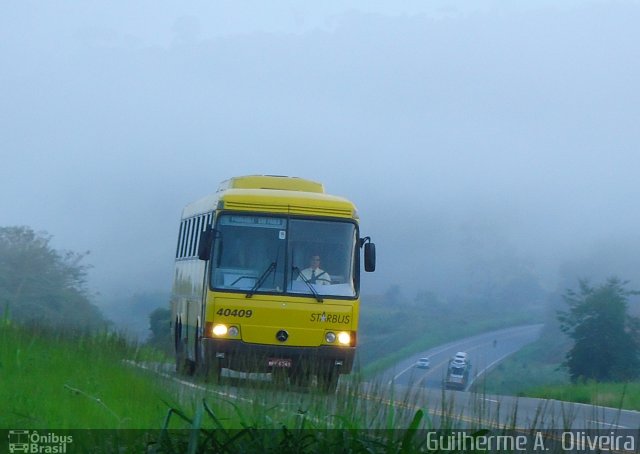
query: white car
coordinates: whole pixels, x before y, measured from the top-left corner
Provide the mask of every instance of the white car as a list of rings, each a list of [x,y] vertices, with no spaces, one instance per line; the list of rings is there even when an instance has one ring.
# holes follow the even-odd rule
[[[468,361],[468,354],[465,352],[459,352],[452,358],[452,363],[458,365],[465,365]]]
[[[421,358],[416,362],[415,367],[423,369],[428,369],[430,366],[430,360],[428,357],[424,357],[422,358]]]

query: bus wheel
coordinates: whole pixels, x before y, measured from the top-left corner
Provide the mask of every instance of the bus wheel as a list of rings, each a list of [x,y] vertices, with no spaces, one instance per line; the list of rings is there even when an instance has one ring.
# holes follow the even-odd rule
[[[203,370],[204,378],[207,383],[219,384],[221,380],[221,369],[222,369],[220,361],[217,359],[213,359],[208,362],[207,360],[203,366]]]
[[[203,359],[202,367],[201,367],[205,382],[216,384],[220,383],[221,378],[222,362],[219,358],[216,358],[215,353],[209,344],[205,344],[201,347],[203,347],[204,358]]]
[[[191,375],[194,368],[193,362],[187,359],[185,351],[186,350],[183,342],[181,341],[178,347],[178,351],[176,353],[176,370],[177,374],[182,375]]]
[[[195,362],[191,360],[186,357],[184,345],[183,345],[180,353],[176,353],[176,372],[181,375],[186,375],[190,376],[194,375],[196,368]]]
[[[186,339],[182,339],[182,324],[180,320],[176,319],[175,343],[176,373],[182,375],[192,375],[195,370],[195,363],[187,358],[186,351]]]
[[[321,372],[318,376],[318,385],[321,391],[329,393],[333,393],[336,391],[338,382],[339,375],[337,371],[333,368]]]
[[[200,374],[203,367],[203,361],[201,357],[201,342],[199,321],[196,321],[196,324],[194,338],[193,356],[194,360],[190,362],[192,362],[192,370],[191,375],[196,374]]]
[[[282,386],[286,386],[287,382],[287,375],[288,375],[285,369],[279,368],[274,368],[271,374],[272,383],[278,387]]]
[[[290,378],[292,385],[297,387],[306,388],[310,386],[312,376],[309,371],[303,370],[298,370],[291,374]]]

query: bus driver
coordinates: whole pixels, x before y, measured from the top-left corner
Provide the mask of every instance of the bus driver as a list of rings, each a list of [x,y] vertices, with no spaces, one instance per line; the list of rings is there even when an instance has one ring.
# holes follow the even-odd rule
[[[298,280],[305,280],[312,284],[319,285],[327,285],[331,284],[331,279],[330,274],[320,268],[320,255],[312,255],[310,258],[310,263],[308,268],[306,268],[300,272],[300,276],[298,276]]]

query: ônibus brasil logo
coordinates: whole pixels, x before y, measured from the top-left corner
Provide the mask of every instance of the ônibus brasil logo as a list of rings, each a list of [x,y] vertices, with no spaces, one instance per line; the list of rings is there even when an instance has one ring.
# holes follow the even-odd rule
[[[9,452],[14,453],[63,454],[67,452],[67,444],[73,443],[73,437],[69,435],[65,436],[60,436],[53,433],[40,434],[38,431],[20,430],[10,430],[8,435],[9,443]]]

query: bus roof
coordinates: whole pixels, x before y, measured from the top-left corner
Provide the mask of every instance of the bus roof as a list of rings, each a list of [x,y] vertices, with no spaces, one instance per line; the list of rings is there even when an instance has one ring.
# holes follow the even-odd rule
[[[186,206],[183,212],[183,219],[215,210],[219,208],[238,211],[250,211],[270,213],[329,216],[354,219],[358,218],[355,205],[345,198],[324,193],[322,184],[294,177],[257,176],[234,177],[223,182],[215,193]]]
[[[246,176],[236,177],[223,181],[218,188],[218,192],[224,191],[228,189],[270,189],[277,190],[300,191],[318,193],[324,193],[324,188],[322,184],[317,182],[296,177],[267,175],[252,175]]]

